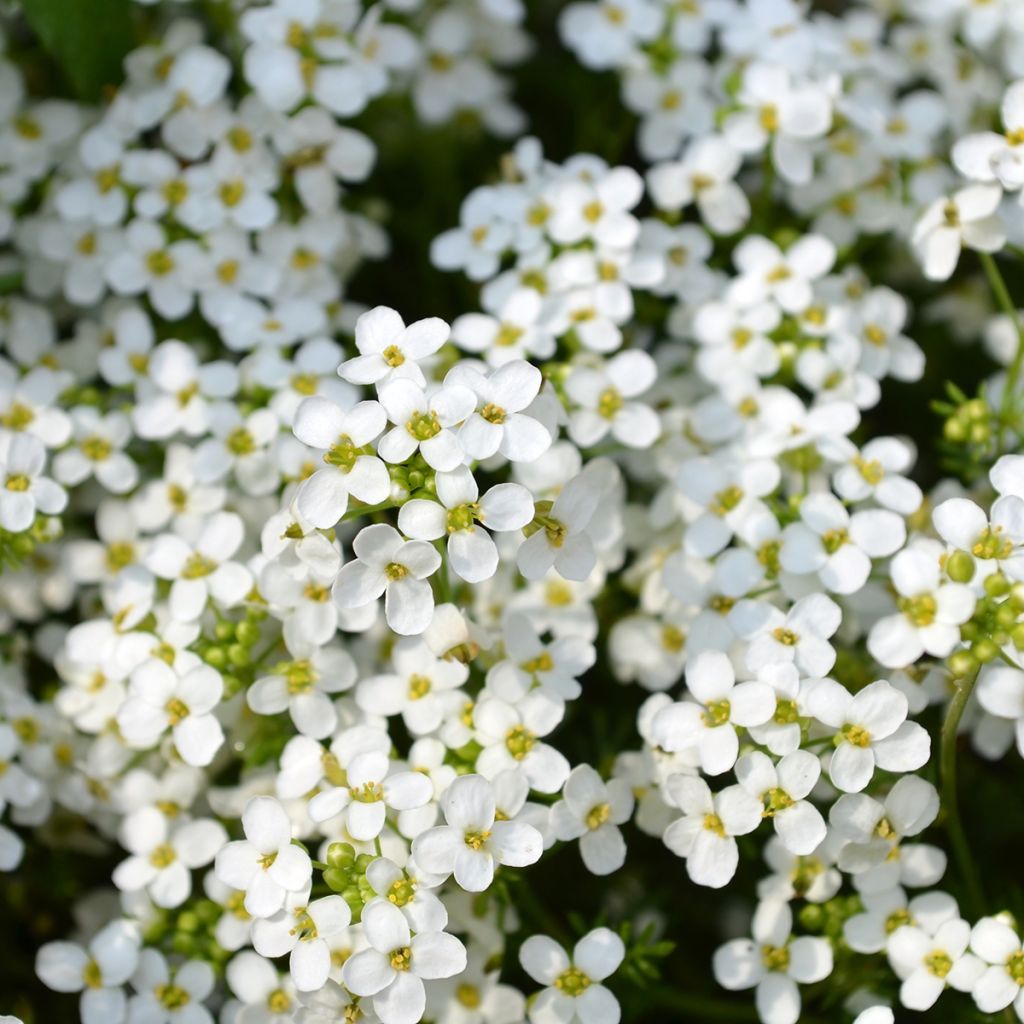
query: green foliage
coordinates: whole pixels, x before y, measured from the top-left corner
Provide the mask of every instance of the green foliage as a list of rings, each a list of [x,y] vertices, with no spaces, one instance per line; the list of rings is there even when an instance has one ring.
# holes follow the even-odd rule
[[[88,101],[99,100],[106,89],[116,87],[122,79],[121,61],[135,43],[131,0],[23,0],[21,8],[29,24],[47,51],[59,66],[65,79],[78,98]]]

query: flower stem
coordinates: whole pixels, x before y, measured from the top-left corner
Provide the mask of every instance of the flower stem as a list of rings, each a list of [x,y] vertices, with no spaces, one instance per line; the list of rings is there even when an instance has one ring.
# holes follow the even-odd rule
[[[940,763],[941,789],[941,802],[946,814],[945,822],[954,856],[966,887],[972,915],[977,916],[985,904],[971,854],[959,815],[957,789],[957,744],[959,723],[973,691],[978,675],[974,673],[959,680],[942,728]]]
[[[1011,298],[1004,279],[993,256],[989,253],[979,252],[979,257],[994,296],[1000,308],[1008,317],[1013,325],[1017,335],[1017,346],[1012,360],[1007,371],[999,411],[996,441],[997,454],[1002,454],[1005,431],[1010,421],[1022,369],[1024,365],[1024,329],[1017,309]]]
[[[727,1002],[689,993],[667,985],[648,987],[644,993],[643,1006],[651,1008],[659,1008],[672,1009],[688,1015],[683,1019],[694,1020],[753,1021],[759,1020],[756,1011],[751,1007],[743,1005],[735,1005]]]

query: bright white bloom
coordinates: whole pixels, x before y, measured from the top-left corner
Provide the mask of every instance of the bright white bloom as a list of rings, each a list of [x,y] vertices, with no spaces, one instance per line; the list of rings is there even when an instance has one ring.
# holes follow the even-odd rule
[[[586,1024],[618,1024],[621,1014],[619,1003],[603,982],[619,968],[625,956],[625,947],[620,937],[607,928],[601,927],[591,931],[575,944],[571,959],[562,946],[546,935],[532,935],[520,946],[519,957],[522,967],[537,982],[546,986],[530,1002],[528,1013],[531,1024],[545,1024],[550,1021]]]
[[[713,968],[716,980],[729,991],[756,988],[755,999],[759,1017],[763,1024],[796,1024],[800,1017],[801,1003],[798,984],[811,984],[821,981],[831,973],[833,965],[832,948],[828,939],[806,936],[791,938],[793,919],[789,904],[781,901],[765,901],[759,904],[752,923],[752,939],[735,939],[718,949],[713,957]]]
[[[1018,1018],[1024,1019],[1024,951],[1019,937],[1010,925],[999,917],[984,917],[974,926],[970,938],[970,950],[985,964],[989,965],[973,985],[972,994],[979,1009],[984,1013],[996,1014],[1012,1004]]]
[[[495,820],[495,799],[492,784],[480,775],[459,776],[449,785],[442,800],[442,807],[447,825],[432,828],[416,837],[411,850],[418,864],[427,871],[438,876],[452,875],[460,886],[470,892],[481,892],[491,885],[496,865],[522,867],[537,862],[543,849],[542,836],[532,825],[517,821]]]
[[[488,531],[505,532],[521,530],[534,518],[534,504],[530,492],[523,486],[513,483],[495,485],[481,497],[475,478],[467,467],[459,467],[449,473],[436,473],[435,486],[439,502],[417,499],[406,502],[399,511],[398,528],[411,539],[435,541],[447,536],[447,552],[451,570],[468,583],[478,583],[493,576],[498,566],[498,551]]]
[[[755,831],[762,820],[763,804],[740,786],[730,786],[714,795],[703,779],[674,773],[666,782],[668,801],[684,813],[664,831],[664,843],[678,856],[686,858],[688,876],[697,884],[717,889],[727,885],[737,870],[739,855],[735,837]]]
[[[626,779],[614,778],[605,783],[595,769],[583,763],[571,772],[563,787],[563,799],[551,807],[551,826],[556,838],[562,841],[580,840],[580,854],[587,869],[596,875],[608,875],[621,867],[626,857],[626,845],[619,827],[631,818],[634,806],[634,796]]]
[[[303,891],[309,884],[312,868],[309,856],[301,847],[292,844],[292,825],[282,806],[274,798],[261,796],[250,799],[241,818],[246,839],[228,843],[216,856],[215,869],[217,878],[234,889],[245,892],[245,909],[255,917],[270,917],[282,908],[287,895]]]
[[[418,450],[431,468],[440,471],[450,471],[463,463],[466,457],[455,428],[469,417],[476,409],[476,399],[472,391],[460,384],[447,384],[428,395],[412,380],[401,378],[390,381],[380,389],[379,397],[389,419],[395,426],[382,437],[378,445],[378,452],[385,461],[394,464],[406,463]]]
[[[396,311],[387,307],[379,306],[359,316],[355,328],[355,342],[360,355],[342,363],[337,372],[345,379],[356,384],[379,384],[400,377],[408,377],[421,387],[426,383],[419,362],[436,352],[448,338],[449,326],[438,318],[423,319],[407,326]]]
[[[28,529],[34,522],[37,512],[47,515],[58,515],[67,504],[67,494],[57,483],[43,475],[47,453],[41,442],[27,434],[5,434],[0,437],[0,527],[12,533],[18,533]]]
[[[384,899],[374,899],[362,911],[362,924],[370,947],[355,954],[345,961],[342,974],[346,987],[356,995],[372,998],[373,1009],[383,1024],[415,1024],[423,1017],[426,997],[423,981],[451,977],[466,969],[466,949],[458,939],[442,931],[422,931],[413,935],[402,911]]]
[[[36,973],[46,986],[57,992],[82,992],[79,1010],[83,1024],[117,1024],[124,1020],[127,1001],[122,987],[135,972],[138,962],[140,942],[138,931],[129,921],[118,919],[108,924],[93,937],[86,948],[70,942],[52,942],[40,947],[35,964]]]
[[[761,726],[771,719],[776,707],[775,693],[769,684],[756,681],[736,683],[733,667],[727,656],[717,651],[701,651],[686,667],[687,688],[696,700],[675,703],[658,712],[653,721],[653,737],[659,746],[672,753],[696,747],[702,770],[709,775],[720,775],[732,769],[739,754],[739,739],[735,727]]]
[[[433,594],[428,579],[441,566],[441,556],[431,544],[421,540],[406,540],[392,527],[386,524],[375,524],[362,529],[351,544],[356,558],[341,568],[334,586],[334,598],[341,608],[356,609],[377,601],[381,595],[385,595],[385,615],[389,626],[401,635],[416,635],[422,633],[430,623],[434,608]]]
[[[938,198],[926,209],[914,228],[913,243],[921,260],[925,276],[932,280],[940,281],[947,280],[956,268],[962,247],[990,253],[1000,250],[1006,239],[1006,231],[996,211],[1002,196],[1002,189],[997,185],[972,185],[955,192],[951,196]]]
[[[736,765],[736,776],[739,783],[745,790],[762,802],[765,816],[771,817],[777,834],[788,851],[799,856],[811,854],[826,837],[827,828],[819,810],[807,798],[820,778],[821,766],[817,757],[808,751],[793,750],[774,764],[768,756],[758,751],[753,751],[740,758]]]
[[[362,841],[373,841],[385,827],[387,809],[406,810],[422,806],[433,797],[433,787],[428,777],[417,771],[399,771],[391,774],[391,765],[387,755],[377,751],[366,751],[355,756],[346,766],[346,785],[327,789],[315,796],[309,803],[309,816],[316,822],[324,822],[344,812],[346,829],[353,838]]]

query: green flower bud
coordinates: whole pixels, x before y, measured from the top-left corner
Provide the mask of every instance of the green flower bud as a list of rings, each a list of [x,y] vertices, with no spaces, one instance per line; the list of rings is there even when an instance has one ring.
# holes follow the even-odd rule
[[[946,564],[946,572],[952,581],[964,584],[969,582],[973,577],[975,569],[974,559],[968,551],[958,550],[949,557]]]

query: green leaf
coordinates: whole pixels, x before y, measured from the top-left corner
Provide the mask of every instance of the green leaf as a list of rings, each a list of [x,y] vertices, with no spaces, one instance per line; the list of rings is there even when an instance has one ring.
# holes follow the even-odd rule
[[[22,7],[25,17],[45,48],[60,66],[68,82],[80,99],[88,101],[100,100],[105,87],[119,85],[123,79],[122,62],[125,55],[135,45],[131,0],[24,0]]]

